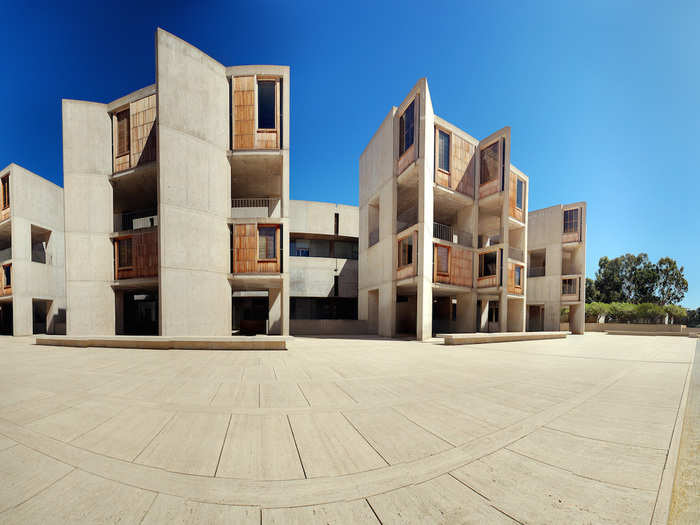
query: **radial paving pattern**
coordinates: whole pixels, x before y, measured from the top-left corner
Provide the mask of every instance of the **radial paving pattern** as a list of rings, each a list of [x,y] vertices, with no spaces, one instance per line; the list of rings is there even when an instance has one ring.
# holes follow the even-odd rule
[[[678,433],[678,416],[696,340],[682,338],[609,336],[596,334],[559,340],[451,347],[416,342],[352,339],[292,339],[287,352],[165,351],[36,347],[27,339],[0,339],[0,523],[84,522],[159,523],[176,521],[212,523],[305,523],[547,522],[648,523],[665,517],[673,464],[666,456]]]

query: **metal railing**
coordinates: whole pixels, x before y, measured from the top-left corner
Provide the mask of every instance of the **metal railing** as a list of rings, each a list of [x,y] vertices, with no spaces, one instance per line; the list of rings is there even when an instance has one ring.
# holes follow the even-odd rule
[[[154,227],[158,225],[158,213],[156,209],[146,209],[144,210],[140,210],[114,214],[114,231],[126,231]]]
[[[539,266],[537,267],[528,267],[528,277],[540,277],[545,275],[545,267],[543,266]]]
[[[492,232],[478,235],[478,247],[481,248],[492,246],[501,243],[502,236],[500,231]]]
[[[523,262],[524,262],[524,255],[522,250],[518,248],[511,246],[509,248],[509,257],[516,260]]]
[[[369,242],[368,247],[370,247],[379,242],[379,231],[378,229],[369,232]]]
[[[231,214],[232,218],[274,217],[280,217],[280,198],[275,198],[264,197],[262,198],[231,198]]]
[[[435,222],[433,224],[433,237],[463,246],[471,248],[473,240],[472,233],[458,230],[450,226]]]

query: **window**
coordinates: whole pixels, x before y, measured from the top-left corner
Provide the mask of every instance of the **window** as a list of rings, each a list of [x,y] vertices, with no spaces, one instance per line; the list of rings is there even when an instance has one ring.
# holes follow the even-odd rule
[[[576,279],[562,279],[562,295],[573,295],[577,294]]]
[[[413,235],[409,235],[408,237],[404,238],[399,241],[399,251],[398,255],[399,259],[398,266],[401,267],[411,265],[413,261]]]
[[[439,245],[437,247],[437,274],[449,274],[449,248],[445,246]]]
[[[276,129],[275,118],[276,81],[258,81],[258,129]]]
[[[567,210],[564,211],[564,233],[573,233],[578,232],[578,208]]]
[[[495,276],[497,273],[497,251],[485,253],[479,255],[479,277],[486,277]]]
[[[440,130],[438,139],[439,145],[439,169],[444,171],[449,172],[450,168],[450,135],[444,131]]]
[[[132,238],[127,238],[117,240],[118,246],[118,259],[117,263],[118,268],[126,268],[132,266]]]
[[[335,213],[334,216],[334,234],[337,235],[339,234],[339,213]]]
[[[516,202],[516,208],[523,210],[524,190],[524,181],[520,179],[517,179]]]
[[[2,194],[2,209],[7,209],[10,205],[10,178],[9,174],[1,178]]]
[[[11,278],[11,264],[8,264],[3,266],[4,286],[6,288],[11,286],[12,285]]]
[[[276,232],[277,228],[273,226],[258,227],[258,260],[271,260],[276,259]]]
[[[400,156],[414,144],[414,107],[415,101],[414,99],[404,112],[400,119],[400,135],[399,154]]]
[[[117,156],[121,156],[129,153],[130,149],[130,122],[129,109],[120,112],[116,114],[117,122]]]
[[[522,267],[518,266],[515,266],[514,277],[514,285],[519,287],[522,286]]]
[[[310,255],[309,250],[309,241],[305,239],[294,239],[290,241],[291,247],[291,254],[294,256],[300,256],[307,257]]]
[[[498,156],[499,142],[495,142],[481,151],[480,156],[480,184],[485,184],[498,178],[498,169],[499,161]]]
[[[333,294],[336,298],[339,294],[339,276],[335,275],[337,276],[334,276],[334,281]]]

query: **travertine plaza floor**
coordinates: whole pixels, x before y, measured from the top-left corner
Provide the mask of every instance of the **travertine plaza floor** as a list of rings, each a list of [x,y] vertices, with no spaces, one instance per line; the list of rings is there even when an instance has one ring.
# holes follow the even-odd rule
[[[430,343],[374,339],[292,339],[287,352],[174,351],[36,347],[27,339],[0,339],[0,523],[385,523],[642,523],[659,522],[666,516],[675,454],[668,454],[679,432],[678,416],[696,340],[684,338],[590,335],[559,340],[448,347]]]

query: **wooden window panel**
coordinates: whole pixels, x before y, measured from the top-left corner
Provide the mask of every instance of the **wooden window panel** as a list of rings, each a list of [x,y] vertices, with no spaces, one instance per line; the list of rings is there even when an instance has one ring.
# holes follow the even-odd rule
[[[443,275],[449,275],[449,255],[450,249],[446,246],[438,245],[437,248],[437,258],[436,256],[437,273]]]
[[[132,238],[130,237],[128,238],[124,238],[117,241],[118,254],[117,265],[118,269],[123,269],[132,267],[133,263],[133,245]]]
[[[117,156],[120,156],[128,154],[130,150],[130,124],[129,109],[117,113]]]

